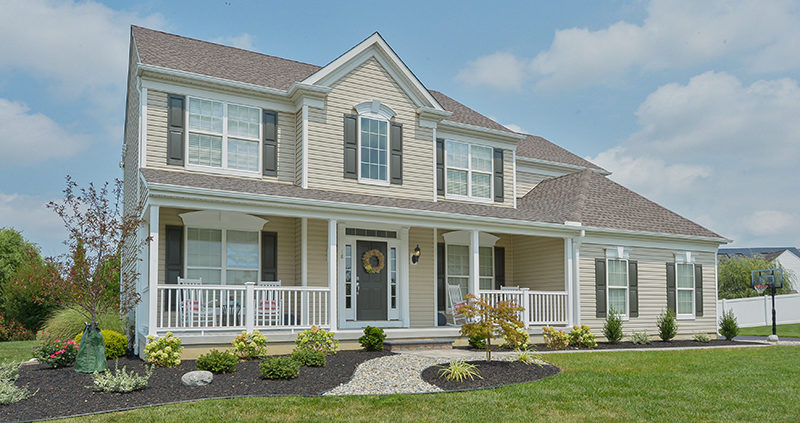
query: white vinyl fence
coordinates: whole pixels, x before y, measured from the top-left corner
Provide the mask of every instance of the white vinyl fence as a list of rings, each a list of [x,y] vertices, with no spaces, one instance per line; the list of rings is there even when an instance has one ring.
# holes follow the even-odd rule
[[[772,324],[772,319],[771,315],[772,307],[772,300],[771,295],[763,295],[765,296],[747,298],[724,300],[719,300],[717,309],[720,319],[724,311],[732,310],[740,327],[747,327],[768,326]],[[776,324],[783,324],[800,323],[800,294],[775,295]]]

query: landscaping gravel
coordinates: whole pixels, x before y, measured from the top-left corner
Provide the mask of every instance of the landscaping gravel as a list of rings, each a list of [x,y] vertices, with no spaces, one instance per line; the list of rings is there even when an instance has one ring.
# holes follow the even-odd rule
[[[426,382],[420,376],[423,370],[442,361],[440,360],[414,355],[398,354],[373,359],[360,364],[356,369],[355,373],[350,381],[326,392],[322,395],[355,395],[413,393],[441,392],[441,389]]]

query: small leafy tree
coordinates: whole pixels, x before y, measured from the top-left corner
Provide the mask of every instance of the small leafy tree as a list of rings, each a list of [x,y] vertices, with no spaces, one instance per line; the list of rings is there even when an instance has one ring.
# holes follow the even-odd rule
[[[752,288],[751,273],[754,270],[758,270],[769,269],[777,267],[774,263],[759,257],[748,258],[744,257],[737,257],[719,262],[719,278],[718,293],[720,299],[727,299],[753,297],[763,295],[771,295],[771,290],[765,290],[762,295]],[[776,290],[776,294],[787,294],[792,292],[791,282],[791,272],[783,268],[783,288]]]
[[[512,301],[499,301],[493,305],[485,300],[470,293],[465,296],[466,302],[455,310],[456,313],[464,315],[467,322],[461,328],[460,332],[462,336],[471,337],[483,337],[486,341],[486,360],[491,362],[491,342],[493,337],[516,337],[516,328],[524,326],[517,316],[524,309]]]

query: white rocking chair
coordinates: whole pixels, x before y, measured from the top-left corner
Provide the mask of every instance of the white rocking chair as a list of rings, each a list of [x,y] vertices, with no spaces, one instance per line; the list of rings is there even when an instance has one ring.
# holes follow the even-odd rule
[[[282,322],[283,296],[281,291],[274,291],[269,290],[262,291],[260,297],[257,298],[256,311],[256,325],[261,326],[279,326]],[[256,284],[261,287],[281,287],[281,281],[260,281]]]
[[[460,285],[451,285],[447,284],[447,291],[448,305],[447,312],[452,316],[453,324],[459,325],[459,319],[463,324],[467,323],[466,315],[456,312],[457,308],[467,303],[462,294],[461,287]]]
[[[202,284],[202,278],[193,279],[177,277],[178,285],[187,287],[184,289],[180,289],[179,312],[180,322],[183,327],[207,326],[213,322],[213,316],[208,313],[208,309],[204,300],[204,292],[198,289]]]

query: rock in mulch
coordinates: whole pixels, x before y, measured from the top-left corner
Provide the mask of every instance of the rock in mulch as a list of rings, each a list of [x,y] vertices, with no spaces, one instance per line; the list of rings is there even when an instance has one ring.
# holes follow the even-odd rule
[[[535,381],[550,376],[558,374],[561,370],[557,367],[546,363],[540,366],[535,364],[527,364],[519,362],[501,361],[495,361],[487,362],[483,360],[468,362],[477,366],[481,377],[473,380],[467,379],[460,382],[446,380],[438,374],[442,366],[435,366],[429,367],[422,371],[421,378],[426,382],[444,391],[454,391],[492,388],[506,385],[523,383]]]
[[[199,371],[192,371],[184,374],[181,378],[181,382],[186,386],[204,386],[210,384],[213,380],[213,372],[207,371],[197,370]]]
[[[435,364],[441,360],[407,354],[401,354],[377,358],[362,363],[357,367],[352,379],[348,382],[326,392],[322,395],[375,395],[406,393],[440,392],[442,390],[426,382],[420,377],[420,373],[425,369]]]

